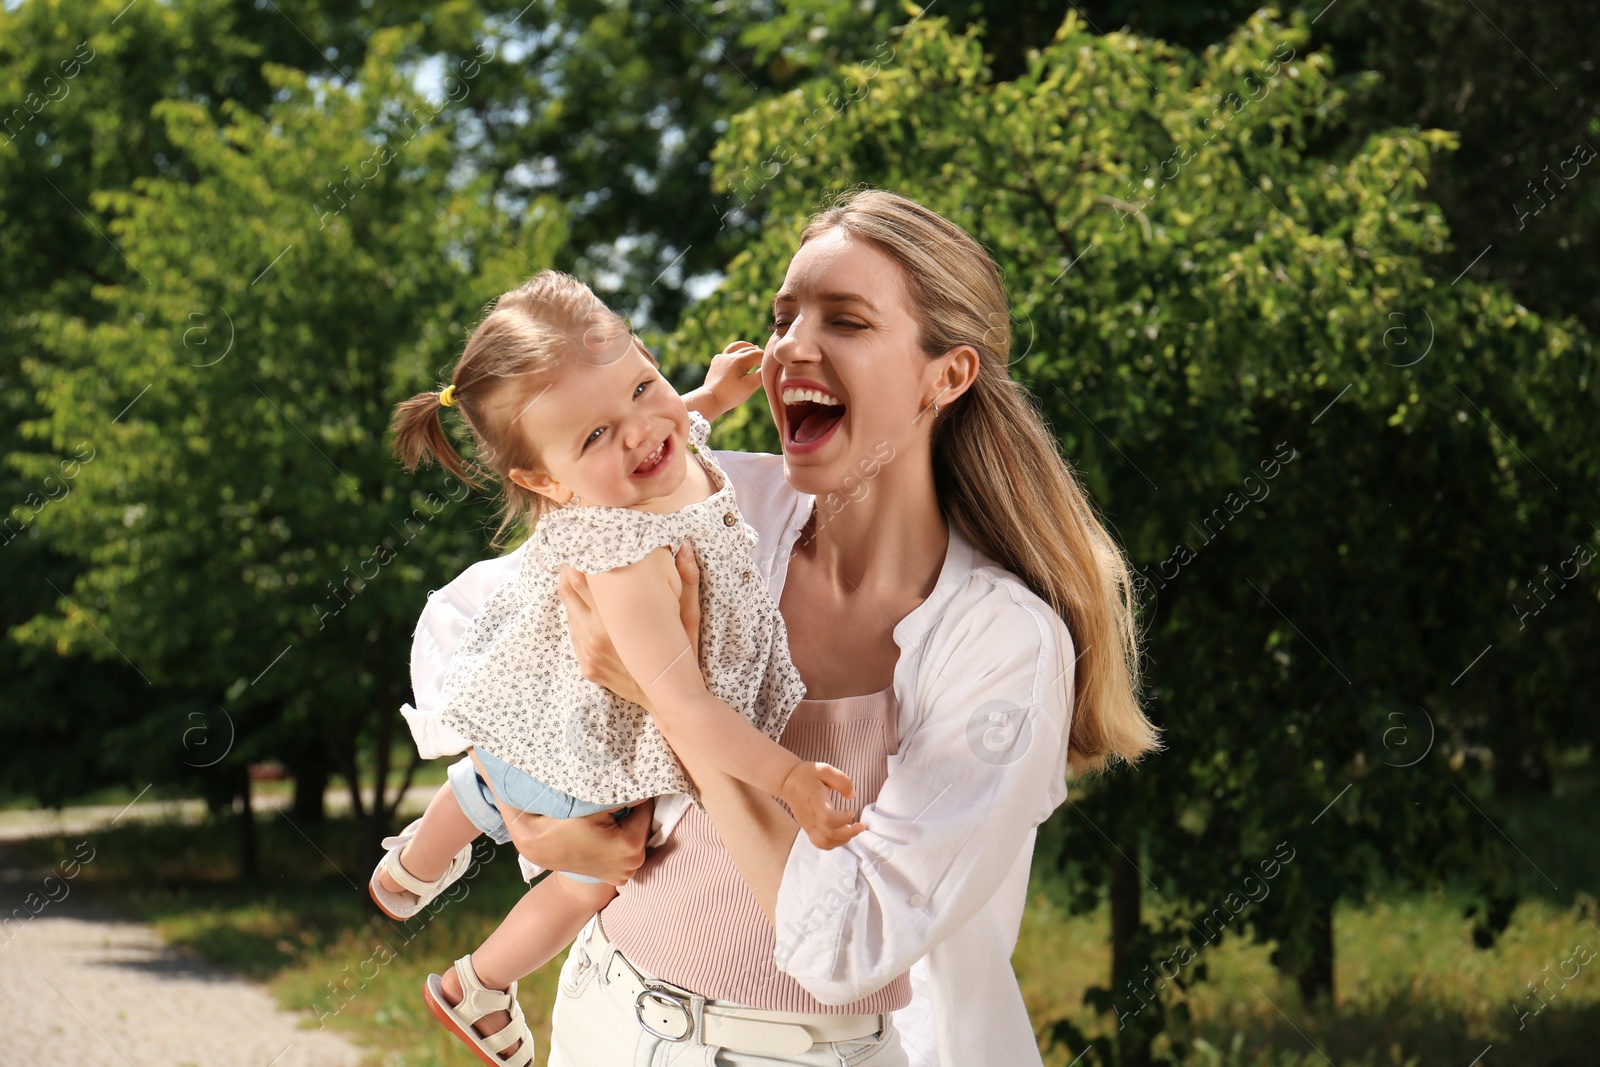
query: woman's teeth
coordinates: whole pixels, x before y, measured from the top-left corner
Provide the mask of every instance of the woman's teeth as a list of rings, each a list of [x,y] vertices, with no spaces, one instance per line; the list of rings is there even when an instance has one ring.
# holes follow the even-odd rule
[[[791,404],[805,402],[811,402],[826,406],[843,406],[840,400],[828,394],[815,389],[797,388],[788,388],[783,390],[781,399],[784,404]]]

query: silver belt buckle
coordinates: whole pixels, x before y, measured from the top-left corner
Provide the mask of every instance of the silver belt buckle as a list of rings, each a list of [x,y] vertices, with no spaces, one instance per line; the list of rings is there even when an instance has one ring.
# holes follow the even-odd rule
[[[659,1039],[674,1043],[688,1040],[694,1033],[694,1019],[689,1006],[681,998],[667,990],[659,987],[647,986],[638,993],[635,999],[635,1011],[638,1022],[646,1032]],[[645,1018],[644,1011],[647,998],[658,1005],[674,1007],[682,1013],[686,1029],[681,1035],[673,1036],[657,1031]]]

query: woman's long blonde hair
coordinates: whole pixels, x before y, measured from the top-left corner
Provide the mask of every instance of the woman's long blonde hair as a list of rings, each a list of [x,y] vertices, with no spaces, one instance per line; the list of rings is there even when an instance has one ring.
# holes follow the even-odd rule
[[[933,433],[933,469],[941,513],[978,549],[1015,574],[1065,620],[1077,650],[1068,759],[1074,772],[1098,771],[1113,759],[1131,762],[1159,747],[1158,731],[1142,712],[1138,695],[1139,645],[1128,561],[1099,518],[1024,389],[1008,372],[1011,337],[1009,308],[998,267],[982,246],[960,227],[915,202],[887,191],[863,190],[852,193],[810,221],[800,243],[838,229],[877,248],[901,266],[925,352],[932,358],[965,344],[980,353],[979,371],[971,388],[940,411]]]

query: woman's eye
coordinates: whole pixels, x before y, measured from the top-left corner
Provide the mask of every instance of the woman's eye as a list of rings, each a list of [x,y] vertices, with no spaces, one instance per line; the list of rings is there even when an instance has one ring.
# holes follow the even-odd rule
[[[780,333],[790,325],[791,319],[784,317],[776,317],[770,324],[769,331],[775,333]]]
[[[649,387],[651,383],[649,380],[642,382],[637,386],[633,396],[635,400],[644,393]]]
[[[836,320],[834,324],[836,328],[852,330],[861,330],[867,328],[866,324],[854,321],[846,320]]]

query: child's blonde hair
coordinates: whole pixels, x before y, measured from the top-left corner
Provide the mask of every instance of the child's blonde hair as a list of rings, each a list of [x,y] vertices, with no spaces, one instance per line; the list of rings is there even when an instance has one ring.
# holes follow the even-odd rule
[[[550,502],[543,496],[512,482],[508,472],[519,467],[536,474],[544,469],[519,421],[526,408],[547,388],[564,362],[572,357],[594,361],[612,352],[620,339],[629,336],[628,326],[587,285],[566,273],[544,269],[522,285],[500,296],[469,338],[446,389],[420,393],[397,405],[391,424],[395,454],[409,471],[433,461],[475,488],[483,485],[484,467],[501,489],[501,521],[492,542],[498,548],[507,530],[523,523],[530,529]],[[452,445],[441,421],[445,406],[457,407],[474,439],[476,464],[468,465]]]

